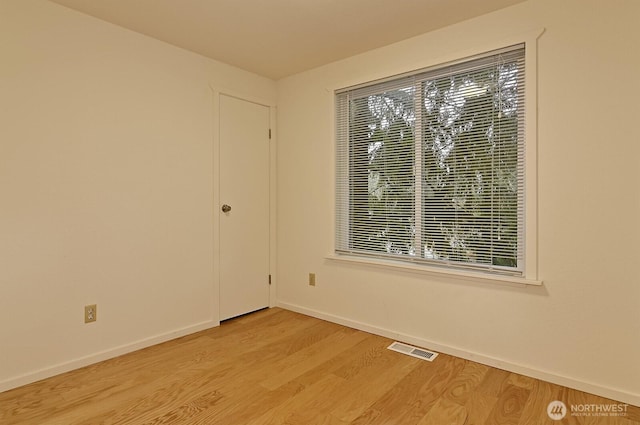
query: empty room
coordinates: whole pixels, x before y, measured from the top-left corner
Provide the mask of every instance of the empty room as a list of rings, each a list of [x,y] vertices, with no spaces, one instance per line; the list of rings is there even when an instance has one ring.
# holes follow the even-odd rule
[[[640,126],[636,123],[640,90],[640,2],[635,0],[272,0],[0,0],[0,424],[189,424],[392,425],[597,424],[640,425],[640,280],[632,267],[640,261]]]

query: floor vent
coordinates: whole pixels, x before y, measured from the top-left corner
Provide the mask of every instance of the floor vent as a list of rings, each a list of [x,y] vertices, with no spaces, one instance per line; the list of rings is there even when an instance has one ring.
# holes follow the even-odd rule
[[[387,349],[391,350],[411,356],[418,358],[423,360],[432,361],[438,356],[438,353],[433,352],[398,342],[393,342]]]

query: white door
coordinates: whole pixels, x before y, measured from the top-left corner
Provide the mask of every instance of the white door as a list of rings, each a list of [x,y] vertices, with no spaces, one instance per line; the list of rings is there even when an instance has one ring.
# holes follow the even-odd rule
[[[220,206],[220,264],[220,321],[269,306],[269,156],[269,140],[270,112],[268,107],[229,96],[220,95]]]

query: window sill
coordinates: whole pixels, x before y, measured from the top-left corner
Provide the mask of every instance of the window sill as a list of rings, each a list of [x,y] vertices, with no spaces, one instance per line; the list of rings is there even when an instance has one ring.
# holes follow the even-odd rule
[[[489,282],[521,286],[529,285],[534,286],[543,286],[543,281],[523,277],[496,275],[485,273],[440,268],[421,265],[417,265],[389,260],[373,259],[347,255],[332,254],[325,257],[327,260],[353,264],[358,264],[388,269],[405,271],[431,275],[437,275],[474,281]]]

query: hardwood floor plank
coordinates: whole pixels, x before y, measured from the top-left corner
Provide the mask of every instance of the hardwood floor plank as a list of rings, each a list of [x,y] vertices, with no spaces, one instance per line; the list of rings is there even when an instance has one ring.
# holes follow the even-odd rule
[[[371,409],[381,413],[372,422],[368,422],[372,425],[390,423],[416,423],[424,417],[444,391],[451,378],[463,369],[465,360],[444,355],[440,355],[437,362],[432,363],[423,361],[403,379],[396,384],[382,397],[372,405]],[[366,416],[370,415],[365,411]],[[354,422],[358,424],[358,419]]]
[[[179,423],[189,423],[192,418],[202,412],[212,408],[222,399],[222,395],[218,391],[213,391],[182,405],[175,409],[169,411],[163,415],[154,417],[144,423],[150,425],[169,425]],[[107,418],[107,421],[114,423],[119,422],[115,419]],[[136,420],[141,420],[140,416],[136,416]],[[91,422],[95,424],[97,422]]]
[[[371,408],[366,410],[363,414],[359,416],[354,420],[350,422],[350,425],[368,425],[372,424],[377,423],[378,419],[382,414],[382,412],[373,408]]]
[[[490,368],[480,385],[479,390],[486,395],[498,397],[508,386],[507,380],[509,379],[510,373],[506,371],[494,368]]]
[[[95,425],[117,424],[136,425],[184,424],[188,425],[237,424],[338,425],[391,424],[395,425],[456,424],[472,425],[497,424],[540,425],[560,423],[567,425],[640,425],[640,408],[629,405],[627,417],[569,416],[557,423],[547,416],[547,405],[555,399],[568,405],[607,404],[617,402],[442,354],[431,363],[385,349],[391,340],[274,307],[224,322],[221,326],[151,347],[0,394],[0,424],[5,425]]]
[[[297,378],[297,381],[304,385],[311,385],[329,372],[349,380],[349,375],[344,372],[345,368],[354,370],[349,374],[357,375],[362,368],[353,366],[354,362],[364,363],[358,360],[361,356],[371,356],[370,351],[382,351],[381,347],[389,340],[372,334],[362,333],[365,335],[363,340],[349,349],[342,352],[319,367],[311,370]]]
[[[306,411],[313,410],[325,411],[328,407],[329,402],[328,398],[318,397],[318,395],[323,393],[332,394],[345,380],[332,374],[329,374],[316,383],[274,407],[259,417],[245,423],[248,425],[263,425],[282,424],[287,423],[287,419],[293,414],[301,414]]]
[[[628,405],[626,410],[628,420],[640,423],[640,407],[636,406]]]
[[[551,419],[547,414],[547,408],[550,402],[560,399],[562,388],[560,386],[542,381],[534,380],[530,392],[529,401],[525,406],[521,415],[518,425],[551,425],[559,423]]]
[[[444,393],[443,397],[456,403],[462,406],[464,406],[469,397],[477,388],[484,379],[490,367],[473,362],[467,362],[461,372],[451,380]]]
[[[331,410],[333,415],[345,422],[351,422],[364,413],[372,404],[386,393],[389,387],[395,385],[419,365],[420,360],[405,356],[399,356],[395,353],[385,349],[378,361],[370,363],[367,368],[358,368],[359,374],[349,375],[341,389],[340,393],[336,395],[336,401]]]
[[[395,359],[399,357],[389,350],[387,349],[388,343],[387,338],[377,337],[372,345],[367,349],[362,351],[358,354],[350,356],[347,362],[344,364],[334,372],[336,375],[348,380],[352,379],[360,374],[365,370],[375,367],[375,365],[381,366],[381,363],[389,362],[391,358]]]
[[[246,387],[238,386],[235,390],[223,391],[223,398],[217,405],[198,414],[191,418],[188,424],[199,425],[222,424],[245,424],[292,397],[305,389],[297,383],[292,382],[273,391],[269,391],[258,385],[254,385]]]
[[[506,382],[507,385],[511,385],[516,386],[530,390],[532,390],[534,386],[536,379],[532,378],[522,375],[514,373],[510,373],[508,378]]]
[[[340,353],[352,347],[363,340],[367,336],[362,333],[342,332],[338,330],[317,341],[310,340],[311,344],[304,349],[300,349],[292,354],[276,362],[275,367],[279,372],[272,374],[259,384],[270,390],[275,389],[284,384],[323,364]]]
[[[482,391],[475,391],[471,393],[464,406],[467,412],[467,420],[465,425],[484,425],[495,404],[497,403],[498,397],[489,395]]]
[[[417,425],[465,425],[467,421],[467,416],[468,414],[465,408],[459,404],[443,397],[442,396],[423,418],[419,421]]]
[[[348,328],[332,323],[324,321],[317,321],[308,331],[294,339],[290,339],[285,353],[288,355],[295,353],[312,345],[338,332],[345,334],[352,334],[357,335],[361,334],[352,329]]]
[[[287,417],[283,425],[348,425],[348,422],[344,422],[332,415],[325,412],[314,410],[309,410],[305,412],[296,412]]]
[[[120,399],[118,404],[110,404],[110,410],[101,409],[101,412],[86,419],[73,417],[69,415],[57,416],[57,420],[84,425],[100,424],[104,423],[125,424],[134,419],[139,422],[156,421],[159,415],[174,415],[178,411],[183,415],[189,412],[192,416],[197,411],[205,410],[219,402],[224,397],[219,391],[211,390],[205,381],[198,382],[198,385],[188,385],[183,382],[173,382],[170,386],[161,388],[148,394],[138,393],[137,397],[124,400]],[[198,409],[193,409],[193,406],[198,406]],[[146,389],[151,389],[147,385]]]
[[[487,425],[517,425],[522,415],[526,403],[530,394],[530,390],[518,386],[508,385],[500,394],[491,412],[484,423]]]

